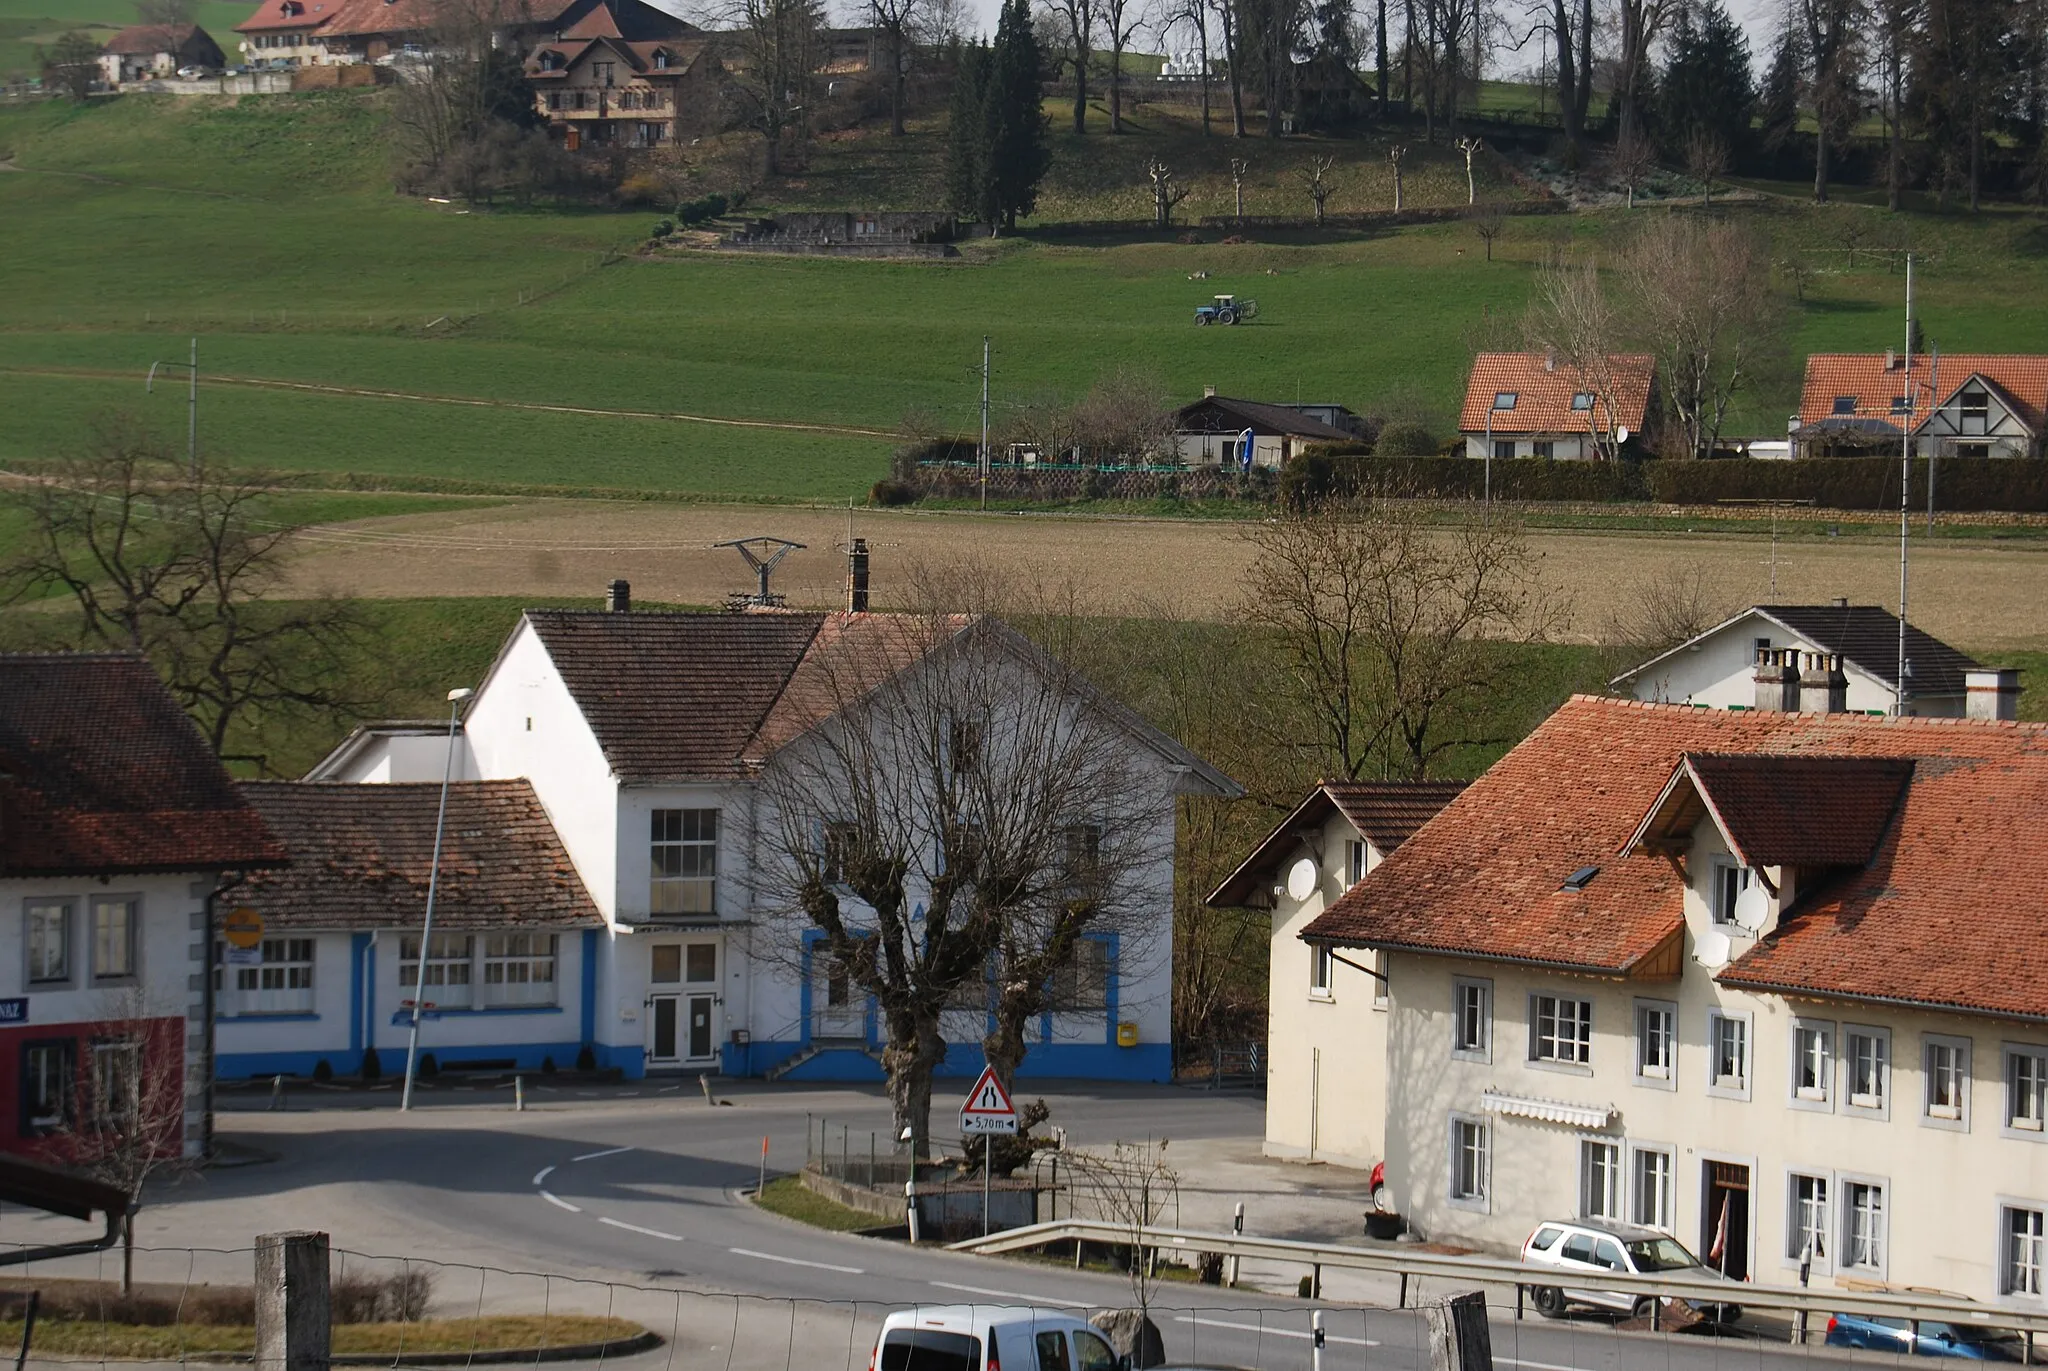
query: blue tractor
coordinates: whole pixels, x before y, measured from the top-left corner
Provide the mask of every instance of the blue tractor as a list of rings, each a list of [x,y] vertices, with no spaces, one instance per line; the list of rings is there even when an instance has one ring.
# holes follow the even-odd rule
[[[1233,295],[1221,294],[1214,297],[1214,303],[1196,307],[1194,321],[1199,327],[1212,324],[1233,325],[1241,321],[1248,321],[1256,316],[1258,308],[1256,300],[1247,299],[1240,301]]]

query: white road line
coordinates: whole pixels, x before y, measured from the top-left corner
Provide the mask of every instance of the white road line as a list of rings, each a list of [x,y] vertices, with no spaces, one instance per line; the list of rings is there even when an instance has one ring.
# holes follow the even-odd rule
[[[984,1295],[1031,1304],[1071,1307],[1078,1307],[1068,1302],[1041,1295],[1029,1295],[1016,1292],[934,1280],[927,1283],[938,1288],[967,1293]]]
[[[1180,1323],[1308,1341],[1312,1335],[1309,1330],[1284,1329],[1245,1323],[1176,1315],[1175,1322]],[[1377,1340],[1346,1337],[1325,1331],[1325,1342],[1368,1347],[1376,1347],[1382,1344]],[[1540,1365],[1535,1363],[1521,1363],[1534,1368]],[[1555,1371],[1569,1371],[1569,1368],[1555,1368]]]
[[[819,1269],[854,1275],[865,1274],[861,1268],[800,1259],[740,1248],[728,1248],[731,1254],[790,1265]]]
[[[1580,1369],[1570,1366],[1504,1357],[1495,1357],[1496,1365],[1506,1365],[1527,1368],[1531,1371],[1580,1371]]]
[[[560,1208],[572,1213],[582,1213],[581,1208],[561,1199],[543,1188],[538,1192],[544,1199]]]
[[[570,1162],[581,1162],[624,1153],[636,1150],[630,1146],[624,1146],[594,1152],[572,1157]]]
[[[608,1217],[600,1216],[598,1221],[603,1224],[643,1235],[670,1241],[680,1242],[686,1240],[681,1236],[624,1222]]]
[[[551,1165],[542,1169],[533,1177],[532,1184],[538,1187],[542,1185],[547,1177],[557,1168]]]

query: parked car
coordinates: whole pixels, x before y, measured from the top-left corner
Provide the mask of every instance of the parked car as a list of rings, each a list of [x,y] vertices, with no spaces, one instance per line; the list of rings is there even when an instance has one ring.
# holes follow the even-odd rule
[[[177,70],[176,76],[182,80],[197,80],[206,78],[211,74],[206,68],[195,65],[188,65]]]
[[[1695,1277],[1719,1277],[1682,1244],[1658,1230],[1598,1222],[1555,1221],[1539,1224],[1525,1243],[1521,1253],[1524,1264],[1557,1268],[1592,1281],[1603,1271]],[[1644,1317],[1656,1302],[1655,1296],[1601,1288],[1589,1282],[1564,1285],[1533,1285],[1528,1288],[1537,1311],[1550,1318],[1562,1317],[1572,1303]],[[1686,1300],[1687,1306],[1702,1317],[1722,1323],[1734,1322],[1742,1314],[1739,1304]]]
[[[2018,1335],[2002,1330],[1924,1320],[1919,1323],[1917,1340],[1910,1321],[1892,1316],[1839,1314],[1829,1317],[1825,1341],[1830,1346],[1870,1349],[1889,1353],[1988,1361],[2017,1362],[2024,1360],[2024,1342]]]
[[[870,1362],[870,1371],[997,1371],[998,1367],[1037,1368],[1041,1371],[1128,1371],[1100,1332],[1084,1321],[1059,1311],[1025,1306],[955,1305],[919,1307],[887,1314]]]

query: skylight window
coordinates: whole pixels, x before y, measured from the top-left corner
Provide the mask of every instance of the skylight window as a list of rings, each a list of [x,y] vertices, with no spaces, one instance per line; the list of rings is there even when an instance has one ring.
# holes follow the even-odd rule
[[[1518,392],[1496,392],[1493,403],[1493,409],[1497,411],[1510,411],[1515,408],[1518,400]]]
[[[1895,396],[1891,402],[1891,414],[1896,415],[1906,415],[1912,412],[1912,402],[1909,396]]]
[[[1852,415],[1856,412],[1857,404],[1857,397],[1852,396],[1835,396],[1833,402],[1833,414],[1838,415]]]
[[[1600,867],[1596,865],[1588,865],[1577,869],[1566,878],[1561,887],[1565,891],[1583,891],[1599,873]]]
[[[1573,395],[1571,402],[1572,410],[1580,412],[1590,411],[1594,403],[1594,395],[1589,392],[1578,392]]]

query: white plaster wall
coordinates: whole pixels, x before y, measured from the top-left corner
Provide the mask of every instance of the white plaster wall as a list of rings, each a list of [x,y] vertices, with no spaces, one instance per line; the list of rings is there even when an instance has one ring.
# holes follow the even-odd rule
[[[545,1042],[581,1043],[582,930],[556,929],[556,1012],[536,1012],[529,1010],[452,1012],[422,1021],[421,1051],[434,1051],[442,1061],[465,1055],[463,1049]],[[385,929],[377,935],[374,961],[375,1013],[368,1023],[368,1039],[382,1054],[394,1048],[404,1051],[410,1026],[392,1022],[403,1001],[414,997],[417,981],[400,979],[400,932]],[[339,1007],[325,1041],[346,1045],[348,1020],[346,964],[348,934],[337,934],[324,937],[319,955],[326,957],[330,940],[337,943]],[[324,1028],[329,1002],[324,987],[320,999]],[[605,1016],[600,1010],[597,1027],[602,1031]],[[557,1062],[566,1070],[573,1060]]]
[[[313,1051],[345,1053],[349,1042],[352,970],[350,934],[337,932],[311,933],[276,928],[269,933],[275,937],[311,937],[315,943],[314,961],[312,1021],[294,1014],[232,1014],[236,967],[221,967],[220,1017],[216,1029],[216,1050],[223,1056],[245,1053]],[[397,1007],[396,996],[379,996],[378,1009],[387,1014]],[[385,944],[395,952],[395,937],[387,936]]]
[[[1590,440],[1582,435],[1554,435],[1544,439],[1553,443],[1552,460],[1580,460],[1587,457]],[[1490,450],[1487,434],[1482,430],[1464,433],[1466,457],[1473,459],[1484,459]],[[1510,435],[1502,433],[1493,435],[1493,443],[1515,441],[1514,456],[1520,458],[1534,457],[1535,437]]]
[[[1819,646],[1759,616],[1747,615],[1691,648],[1682,650],[1635,678],[1631,686],[1635,697],[1644,701],[1694,704],[1719,709],[1754,706],[1756,695],[1754,680],[1756,639],[1769,638],[1771,647],[1819,651]],[[1895,701],[1891,688],[1845,661],[1848,711],[1889,713]],[[1913,714],[1951,718],[1963,714],[1962,698],[1929,696],[1911,701]]]
[[[200,1005],[203,940],[200,917],[211,880],[187,875],[113,876],[105,882],[89,877],[0,881],[0,912],[5,918],[5,936],[0,936],[0,997],[28,997],[28,1026],[125,1018],[186,1016]],[[136,942],[139,966],[137,982],[96,985],[91,978],[89,914],[93,898],[130,897],[138,899],[140,911]],[[26,976],[26,902],[51,896],[71,901],[71,980],[66,988],[29,988]]]

